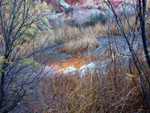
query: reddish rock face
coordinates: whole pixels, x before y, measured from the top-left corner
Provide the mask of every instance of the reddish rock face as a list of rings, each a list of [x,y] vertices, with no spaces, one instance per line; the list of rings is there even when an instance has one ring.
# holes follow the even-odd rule
[[[82,4],[82,0],[64,0],[65,2],[72,6],[72,5],[76,5],[77,3]]]
[[[72,5],[76,5],[77,3],[81,5],[84,4],[91,4],[92,2],[92,0],[64,0],[65,2],[72,6]],[[50,3],[54,5],[54,7],[57,7],[57,9],[60,5],[61,7],[60,3],[57,2],[57,0],[41,0],[43,1],[41,2],[46,1],[49,5]],[[94,4],[99,3],[97,2],[105,1],[103,0],[93,0]]]
[[[98,5],[99,2],[104,2],[104,0],[64,0],[65,2],[71,6],[73,6],[77,4],[77,2],[79,6],[80,5],[86,6],[90,4]],[[61,7],[62,7],[60,3],[58,1],[60,0],[42,0],[42,2],[45,1],[49,4],[51,3],[54,7],[54,8],[59,10],[62,11]],[[115,8],[117,8],[122,1],[126,1],[124,0],[110,0],[110,1]],[[136,1],[134,0],[125,0],[128,1]]]
[[[64,0],[68,5],[73,6],[75,7],[72,10],[65,12],[62,11],[61,7],[64,7],[60,5],[60,3],[56,2],[59,0],[44,0],[48,3],[49,3],[53,4],[54,8],[59,10],[63,12],[59,13],[59,16],[54,19],[50,19],[49,21],[51,24],[52,28],[56,29],[62,26],[67,23],[69,25],[86,25],[87,22],[89,25],[93,25],[93,23],[100,22],[105,22],[105,18],[107,21],[108,17],[109,19],[114,17],[113,16],[112,12],[108,7],[106,4],[107,3],[101,2],[104,0],[93,0],[93,1],[95,5],[88,5],[92,3],[92,0],[83,0],[86,2],[84,3],[78,1],[84,1],[82,0]],[[111,0],[111,3],[117,12],[118,14],[118,15],[123,13],[117,9],[124,2],[122,1]],[[77,3],[81,6],[76,7],[73,5],[76,5]],[[129,9],[125,11],[129,11],[128,12],[132,11],[132,9]],[[133,1],[135,0],[130,0]],[[99,19],[101,20],[96,20]],[[99,3],[100,2],[102,3]]]
[[[62,7],[60,3],[56,0],[40,0],[43,2],[44,1],[48,3],[46,4],[50,4],[51,3],[54,7],[54,8],[62,11],[61,7]],[[77,4],[77,3],[81,5],[82,4],[83,4],[82,0],[64,0],[65,2],[72,6]]]
[[[61,6],[59,2],[56,1],[58,0],[40,0],[43,2],[44,1],[48,4],[52,4],[53,5],[55,9],[57,9],[61,10]]]

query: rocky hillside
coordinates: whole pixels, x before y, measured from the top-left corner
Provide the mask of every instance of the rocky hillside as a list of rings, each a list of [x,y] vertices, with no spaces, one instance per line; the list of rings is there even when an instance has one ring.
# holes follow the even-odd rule
[[[69,5],[70,6],[79,5],[83,5],[81,6],[85,5],[83,6],[90,5],[97,5],[101,2],[104,2],[104,0],[42,0],[42,3],[44,1],[48,3],[46,4],[51,4],[57,9],[61,10],[61,8],[63,5],[63,3],[65,3]],[[132,2],[136,0],[109,0],[111,1],[113,5],[118,6],[121,2],[126,1],[131,1],[129,2],[133,1]]]
[[[57,29],[60,27],[61,27],[66,24],[70,26],[82,26],[93,25],[96,23],[101,22],[99,23],[104,23],[108,20],[113,20],[113,18],[114,16],[107,3],[102,1],[103,0],[94,0],[93,2],[90,0],[88,0],[84,2],[77,2],[80,0],[60,0],[59,2],[56,0],[44,0],[48,3],[46,4],[51,4],[53,5],[53,9],[51,9],[50,13],[50,17],[49,21],[51,24],[52,28]],[[117,14],[121,16],[124,12],[125,13],[131,16],[132,15],[135,13],[136,2],[132,1],[111,1],[111,3],[115,9],[117,13]]]

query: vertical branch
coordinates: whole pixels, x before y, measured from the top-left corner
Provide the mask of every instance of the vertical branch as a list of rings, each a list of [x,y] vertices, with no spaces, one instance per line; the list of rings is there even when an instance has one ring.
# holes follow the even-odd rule
[[[7,66],[7,62],[8,56],[6,53],[3,60],[5,61],[3,61],[1,71],[0,69],[1,75],[1,79],[0,83],[1,81],[0,94],[0,110],[2,107],[3,103],[5,94],[4,90],[5,78],[5,74]]]
[[[4,69],[5,71],[5,64],[6,66],[5,62],[5,60],[2,65],[2,67],[0,71],[1,73],[1,79],[0,84],[1,82],[0,86],[1,84],[0,89],[0,110],[2,108],[2,104],[4,99],[4,94],[5,96],[4,91],[4,84],[5,74]],[[5,37],[5,34],[4,22],[2,14],[3,13],[2,10],[2,0],[0,0],[0,21],[2,29],[2,33],[5,40],[6,35]]]
[[[146,8],[147,0],[142,0],[143,4],[143,19],[142,20],[143,24],[142,22],[143,26],[143,30],[142,34],[144,34],[144,36],[142,36],[144,49],[147,59],[147,61],[150,69],[150,56],[148,50],[148,44],[147,46],[148,42],[147,44],[148,40],[147,42],[146,29],[146,25],[145,27],[146,23]]]
[[[134,51],[132,46],[129,41],[128,37],[124,29],[123,25],[121,21],[118,17],[118,16],[115,11],[110,1],[111,0],[108,0],[108,4],[113,13],[115,17],[116,22],[122,33],[128,45],[130,52],[131,52],[134,63],[139,73],[140,78],[141,82],[139,83],[141,83],[141,87],[144,97],[144,99],[147,105],[150,106],[150,105],[149,101],[150,103],[149,99],[148,101],[149,97],[146,92],[147,92],[147,88],[146,84],[145,86],[146,82],[143,77],[142,70],[143,72],[145,71],[141,69],[143,69],[141,64],[140,63],[138,58]],[[146,53],[145,53],[148,63],[148,64],[150,68],[149,55],[147,53],[148,53],[147,46],[146,36],[145,31],[145,21],[144,23],[145,17],[146,8],[146,2],[147,1],[143,0],[143,7],[144,7],[143,10],[144,17],[143,18],[142,11],[141,0],[139,0],[139,9],[140,13],[139,11],[140,21],[142,22],[141,29],[143,34],[141,34],[142,36],[143,42],[144,40],[143,46],[144,44],[144,49],[146,49],[145,51]],[[139,66],[138,64],[139,62]]]
[[[142,0],[143,5],[143,6],[142,8],[141,1],[141,0],[139,0],[139,8],[140,18],[141,28],[141,32],[143,44],[145,54],[149,68],[150,68],[150,56],[148,50],[147,42],[146,37],[145,23],[145,19],[146,7],[146,0]]]
[[[144,47],[145,56],[150,70],[150,56],[148,50],[147,41],[146,32],[145,23],[146,9],[146,0],[139,0],[139,13],[141,28],[140,26],[141,30],[141,34],[143,43],[143,49]],[[149,110],[150,108],[150,98],[148,93],[147,97],[148,95],[147,105],[148,103]],[[148,74],[148,79],[149,81],[150,77]],[[150,83],[149,85],[149,93],[150,91]],[[142,5],[141,3],[142,1]]]
[[[12,14],[12,16],[11,24],[10,24],[7,38],[7,45],[9,48],[10,44],[9,46],[10,42],[9,44],[10,40],[10,38],[12,31],[14,21],[16,17],[16,0],[14,2]]]
[[[2,29],[2,34],[5,40],[6,35],[5,37],[5,30],[4,25],[3,14],[2,7],[3,9],[2,4],[2,0],[0,0],[0,22]]]

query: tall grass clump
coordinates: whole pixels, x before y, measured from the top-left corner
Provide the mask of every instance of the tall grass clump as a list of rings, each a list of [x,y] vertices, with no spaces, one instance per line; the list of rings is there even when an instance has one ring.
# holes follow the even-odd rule
[[[78,112],[81,113],[98,113],[96,112],[105,113],[109,113],[114,112],[112,113],[127,112],[148,112],[148,108],[146,104],[145,103],[140,85],[141,81],[140,80],[139,74],[137,69],[130,57],[128,59],[124,57],[119,56],[119,55],[116,50],[111,50],[107,49],[105,53],[108,54],[107,59],[105,60],[110,59],[105,68],[104,70],[102,65],[99,69],[97,65],[94,73],[88,72],[85,76],[81,77],[79,73],[77,73],[73,75],[72,73],[68,74],[59,74],[59,76],[53,75],[52,77],[43,79],[42,83],[38,86],[39,91],[38,92],[39,97],[40,101],[38,102],[41,107],[37,108],[32,111],[41,111],[49,113],[61,112],[74,113]],[[149,66],[145,65],[145,61],[142,56],[140,57],[139,57],[141,62],[145,67],[143,68],[149,68],[147,67]],[[101,59],[97,60],[99,58],[95,59],[101,63],[105,59]],[[62,64],[64,68],[70,64],[68,64],[64,65]],[[69,62],[73,61],[71,58],[70,61],[68,60]],[[137,54],[140,56],[141,52]],[[78,64],[79,64],[83,62],[78,62]],[[149,71],[147,71],[147,74],[149,74]],[[105,72],[103,71],[106,70]]]
[[[141,92],[140,83],[137,68],[133,65],[132,64],[131,67],[127,64],[122,63],[126,61],[126,59],[122,59],[121,63],[120,63],[118,58],[118,60],[114,60],[108,64],[106,68],[107,72],[104,75],[98,76],[96,70],[95,73],[91,75],[90,71],[86,76],[85,76],[81,78],[78,73],[75,75],[68,74],[66,77],[66,75],[54,76],[49,79],[45,79],[43,80],[43,84],[38,88],[42,89],[40,91],[43,99],[42,103],[44,107],[42,109],[46,112],[52,112],[50,113],[58,112],[77,113],[75,112],[88,113],[94,113],[101,112],[99,113],[110,112],[108,113],[113,112],[113,113],[118,112],[147,112],[148,109],[146,105],[144,104],[143,95]],[[132,82],[133,77],[137,84],[136,87],[133,81]],[[132,73],[130,72],[130,67],[131,69],[132,69]],[[99,71],[98,73],[103,73]]]
[[[105,32],[106,33],[107,33],[106,31],[107,27],[104,26],[104,25],[96,24],[98,25],[88,27],[84,28],[86,27],[73,27],[66,25],[61,28],[59,28],[59,29],[55,31],[55,33],[53,37],[50,37],[53,42],[58,43],[62,43],[64,44],[64,48],[61,50],[68,52],[75,52],[84,50],[88,50],[96,48],[98,45],[98,43],[97,38],[101,36],[104,36],[104,33],[105,35],[106,36]]]

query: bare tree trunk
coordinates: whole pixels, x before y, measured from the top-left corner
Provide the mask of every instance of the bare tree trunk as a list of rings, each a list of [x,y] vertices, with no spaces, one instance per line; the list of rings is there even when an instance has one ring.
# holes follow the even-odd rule
[[[145,23],[146,9],[146,0],[139,0],[139,11],[140,21],[141,25],[140,23],[141,27],[141,34],[143,42],[143,46],[144,50],[148,65],[149,65],[149,69],[150,67],[150,56],[148,51],[147,40],[146,36]],[[143,5],[142,7],[141,3],[142,1]]]

